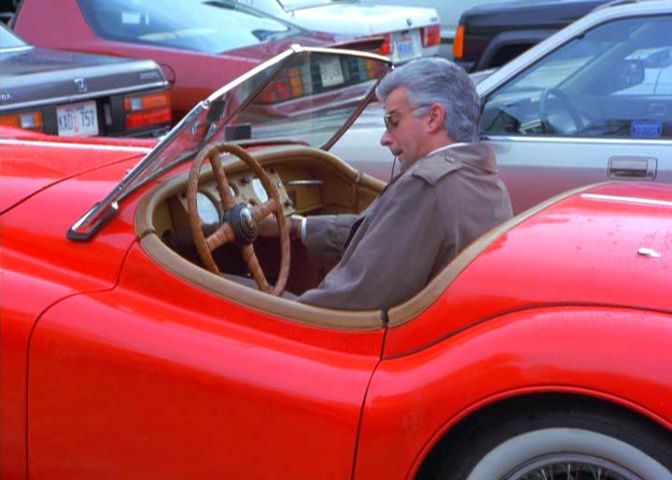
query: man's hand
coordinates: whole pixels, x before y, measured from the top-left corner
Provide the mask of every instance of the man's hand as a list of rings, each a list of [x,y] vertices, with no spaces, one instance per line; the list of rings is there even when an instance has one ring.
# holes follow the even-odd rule
[[[262,237],[277,237],[279,234],[276,220],[274,214],[272,214],[267,216],[256,224],[257,228],[258,235]]]

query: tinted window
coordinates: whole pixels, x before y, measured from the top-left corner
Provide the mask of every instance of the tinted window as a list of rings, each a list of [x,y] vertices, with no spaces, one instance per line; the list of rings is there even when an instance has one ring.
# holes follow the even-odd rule
[[[481,127],[485,134],[504,134],[636,138],[672,138],[672,16],[632,18],[604,24],[569,42],[540,61],[490,96],[485,103]]]
[[[102,37],[135,43],[143,43],[209,53],[218,53],[277,39],[296,33],[296,29],[289,24],[229,1],[173,0],[169,2],[162,0],[80,0],[80,4],[85,15],[94,30]]]

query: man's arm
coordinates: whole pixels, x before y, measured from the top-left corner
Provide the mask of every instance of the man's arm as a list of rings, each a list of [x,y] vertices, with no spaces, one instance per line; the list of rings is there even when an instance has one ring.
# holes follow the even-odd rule
[[[427,283],[440,250],[445,247],[446,233],[432,186],[417,178],[409,178],[402,188],[395,188],[373,212],[368,230],[351,252],[346,252],[346,256],[325,278],[319,287],[307,291],[297,299],[302,302],[330,308],[351,310],[387,308],[405,301],[423,288]]]
[[[304,234],[301,240],[307,248],[309,257],[313,260],[324,263],[334,263],[340,260],[345,249],[345,244],[350,234],[352,227],[359,217],[353,214],[339,214],[337,215],[323,215],[307,217]]]

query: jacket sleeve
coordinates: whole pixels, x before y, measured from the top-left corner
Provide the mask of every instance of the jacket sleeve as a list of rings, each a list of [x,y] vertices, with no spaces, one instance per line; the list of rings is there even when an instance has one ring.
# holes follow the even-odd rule
[[[297,299],[302,302],[329,308],[350,310],[385,309],[405,301],[423,288],[428,281],[438,254],[446,240],[446,230],[442,221],[433,187],[421,179],[411,177],[404,183],[403,188],[398,188],[373,212],[370,225],[353,250],[348,249],[343,259],[327,275],[319,287],[307,291]]]
[[[307,217],[306,232],[303,242],[307,248],[309,257],[314,261],[321,263],[327,263],[334,264],[340,260],[345,249],[345,244],[350,234],[353,225],[359,217],[353,214],[340,214],[336,215],[320,215]]]

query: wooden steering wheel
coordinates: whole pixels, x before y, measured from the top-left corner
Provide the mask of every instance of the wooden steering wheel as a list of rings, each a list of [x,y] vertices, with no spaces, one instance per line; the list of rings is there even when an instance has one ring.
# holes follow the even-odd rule
[[[234,144],[222,142],[208,145],[201,150],[196,157],[190,171],[187,192],[187,200],[190,225],[196,249],[206,268],[217,275],[221,273],[214,260],[212,253],[215,249],[227,243],[233,242],[240,247],[245,262],[260,290],[278,296],[284,291],[289,273],[290,253],[289,227],[283,212],[279,192],[259,163],[242,148]],[[244,203],[235,204],[233,195],[220,161],[219,157],[224,151],[232,154],[247,164],[260,180],[270,199],[262,204],[253,207]],[[271,214],[275,214],[280,240],[280,268],[277,283],[271,288],[254,251],[253,243],[257,236],[256,223]],[[203,232],[197,202],[200,169],[206,159],[210,161],[224,214],[223,219],[217,230],[206,238]]]

